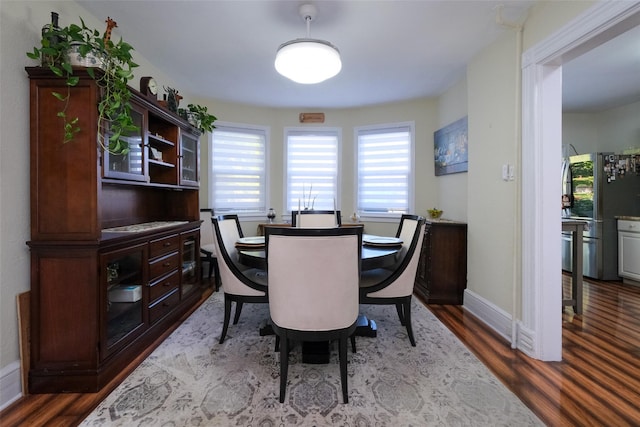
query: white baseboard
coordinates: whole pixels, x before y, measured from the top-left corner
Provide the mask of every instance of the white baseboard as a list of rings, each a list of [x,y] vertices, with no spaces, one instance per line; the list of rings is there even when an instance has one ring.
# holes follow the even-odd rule
[[[464,293],[464,308],[472,314],[477,317],[485,323],[492,329],[511,343],[512,339],[512,316],[508,313],[473,292],[466,289]]]
[[[0,410],[4,409],[22,397],[21,374],[21,365],[19,360],[11,363],[0,370]]]
[[[464,294],[464,309],[471,313],[504,338],[513,345],[512,338],[513,336],[512,331],[513,327],[511,315],[482,297],[467,289]],[[533,331],[524,327],[520,321],[516,321],[516,344],[515,348],[530,356],[534,355],[533,348],[533,344],[535,341]]]

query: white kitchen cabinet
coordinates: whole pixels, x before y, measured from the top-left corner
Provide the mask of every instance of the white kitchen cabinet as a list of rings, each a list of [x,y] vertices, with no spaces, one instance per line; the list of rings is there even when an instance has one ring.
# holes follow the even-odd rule
[[[618,220],[618,270],[619,274],[624,280],[628,279],[640,285],[640,221],[624,220]]]

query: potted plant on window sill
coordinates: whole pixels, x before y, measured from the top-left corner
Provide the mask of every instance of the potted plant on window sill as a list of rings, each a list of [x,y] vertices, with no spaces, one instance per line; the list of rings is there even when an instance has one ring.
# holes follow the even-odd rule
[[[42,66],[50,69],[55,75],[66,79],[67,90],[66,94],[54,92],[54,96],[61,101],[62,105],[58,115],[64,122],[63,142],[70,142],[80,130],[78,117],[69,117],[66,112],[71,94],[71,88],[79,83],[80,78],[73,72],[79,58],[83,65],[88,65],[86,71],[102,90],[98,105],[98,123],[97,128],[98,142],[103,149],[113,154],[126,154],[129,150],[128,143],[120,137],[138,129],[131,116],[130,91],[128,83],[133,77],[132,69],[138,66],[133,60],[132,53],[133,47],[121,39],[115,43],[111,40],[111,29],[116,26],[115,20],[107,19],[107,28],[104,34],[85,25],[84,21],[80,17],[81,25],[72,24],[65,27],[50,26],[42,32],[41,47],[34,47],[33,52],[26,52],[29,58],[42,60]],[[101,129],[108,129],[108,140],[105,136]]]

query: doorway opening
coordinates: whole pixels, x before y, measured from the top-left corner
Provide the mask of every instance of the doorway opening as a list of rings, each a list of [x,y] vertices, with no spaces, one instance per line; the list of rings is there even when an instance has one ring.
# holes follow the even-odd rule
[[[522,202],[522,310],[516,346],[531,357],[546,361],[562,361],[561,270],[561,218],[558,207],[561,194],[559,174],[562,151],[562,64],[640,24],[640,2],[600,2],[547,39],[524,52],[522,64],[522,157],[529,160],[522,165],[522,194],[528,195]]]

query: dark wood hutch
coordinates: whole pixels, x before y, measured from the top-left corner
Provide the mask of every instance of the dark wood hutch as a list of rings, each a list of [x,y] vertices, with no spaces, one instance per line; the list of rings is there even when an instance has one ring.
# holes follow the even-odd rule
[[[421,256],[419,263],[414,292],[427,303],[434,304],[448,304],[459,305],[463,304],[463,298],[467,280],[467,224],[459,222],[444,220],[427,220]]]
[[[27,67],[30,80],[31,240],[27,242],[31,252],[31,309],[29,393],[97,392],[198,301],[202,293],[199,250],[199,130],[132,88],[132,113],[139,130],[126,136],[131,149],[127,155],[114,155],[103,151],[98,144],[97,104],[101,90],[85,70],[75,70],[81,82],[72,88],[66,115],[79,118],[80,132],[68,143],[62,143],[62,120],[56,116],[62,105],[51,92],[66,93],[65,80],[40,67]]]

